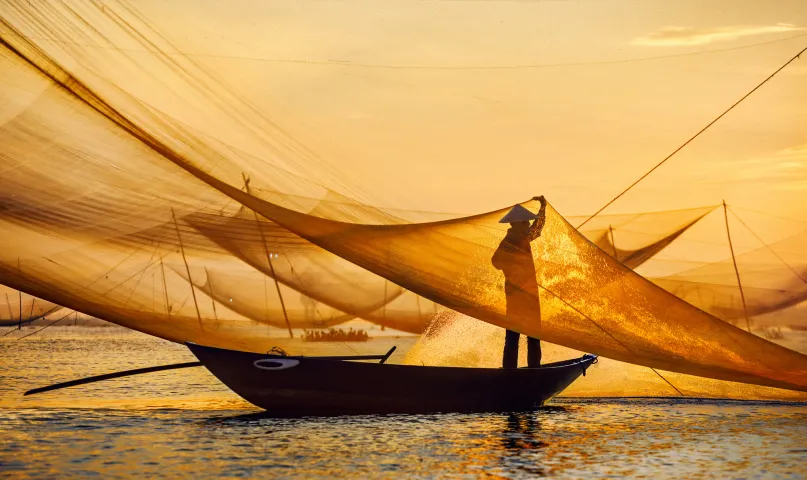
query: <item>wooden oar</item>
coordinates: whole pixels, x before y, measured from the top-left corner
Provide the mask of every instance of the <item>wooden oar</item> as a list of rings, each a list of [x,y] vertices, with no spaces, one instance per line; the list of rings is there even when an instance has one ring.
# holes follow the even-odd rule
[[[30,390],[24,393],[24,396],[75,386],[118,378],[135,375],[161,371],[203,366],[201,362],[188,362],[181,363],[142,368],[117,372],[89,377],[51,385]]]
[[[129,376],[162,371],[203,366],[202,362],[188,362],[158,366],[135,369],[94,376],[84,378],[55,384],[30,390],[25,392],[24,396],[75,386]],[[391,355],[397,347],[393,346],[385,355],[367,355],[345,356],[302,357],[296,358],[309,358],[321,360],[380,360],[380,363],[384,363]]]

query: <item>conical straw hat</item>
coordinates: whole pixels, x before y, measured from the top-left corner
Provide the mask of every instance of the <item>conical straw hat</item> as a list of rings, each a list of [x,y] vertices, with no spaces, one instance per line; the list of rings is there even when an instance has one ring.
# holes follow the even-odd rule
[[[521,205],[517,204],[503,217],[499,221],[499,223],[512,223],[524,221],[529,221],[537,218],[537,215],[531,212]]]

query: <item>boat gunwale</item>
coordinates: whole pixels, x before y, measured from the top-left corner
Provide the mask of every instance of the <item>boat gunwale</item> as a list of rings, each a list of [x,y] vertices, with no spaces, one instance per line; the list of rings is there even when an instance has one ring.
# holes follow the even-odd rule
[[[431,370],[436,369],[461,371],[527,371],[534,372],[538,371],[560,369],[585,365],[584,372],[591,366],[598,362],[599,355],[585,353],[580,357],[550,363],[536,367],[523,367],[508,369],[497,367],[472,367],[398,364],[384,363],[366,363],[362,360],[342,360],[331,358],[325,358],[313,356],[293,355],[282,355],[243,351],[203,345],[186,340],[185,344],[192,352],[194,347],[216,350],[232,353],[262,356],[269,360],[278,359],[292,359],[302,361],[353,363],[360,362],[365,365],[374,365],[398,368],[406,367]]]

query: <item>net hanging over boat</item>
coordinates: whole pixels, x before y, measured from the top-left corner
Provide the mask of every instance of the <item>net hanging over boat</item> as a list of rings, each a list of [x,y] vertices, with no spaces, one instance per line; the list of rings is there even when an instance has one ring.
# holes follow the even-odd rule
[[[807,393],[789,390],[712,379],[651,368],[600,357],[596,369],[578,380],[563,392],[561,396],[574,397],[681,397],[803,401],[807,400]],[[445,311],[408,352],[404,360],[406,364],[490,368],[501,367],[505,333],[501,328],[455,312]],[[575,357],[585,352],[542,341],[542,364]],[[526,337],[521,337],[519,353],[519,365],[527,365],[527,352]]]
[[[182,221],[194,227],[199,232],[182,231],[185,244],[211,249],[199,235],[268,276],[315,302],[386,327],[410,333],[422,333],[438,310],[435,303],[406,291],[400,287],[312,244],[246,209],[241,209],[234,215],[194,213],[183,217]],[[645,214],[604,216],[602,221],[613,221],[622,237],[636,233],[622,228],[641,228],[642,219],[648,230],[634,235],[633,244],[639,239],[653,242],[648,246],[643,244],[631,252],[641,252],[646,259],[650,257],[649,250],[661,250],[657,245],[669,243],[669,238],[677,237],[709,211],[710,207],[679,212],[662,212]],[[366,207],[330,193],[307,213],[340,212],[345,220],[361,220],[372,224],[374,219],[397,223],[408,223],[377,208]],[[220,302],[239,297],[240,313],[254,320],[267,316],[258,311],[264,303],[262,291],[265,282],[260,276],[250,275],[253,285],[231,295],[232,290],[212,289],[213,294]],[[173,225],[169,224],[131,235],[138,242],[151,236],[170,244],[177,244]],[[227,286],[229,282],[226,272],[208,270],[205,274],[193,277],[212,279],[214,284]],[[330,313],[308,326],[332,324]],[[200,291],[210,295],[211,288],[195,282]],[[281,315],[270,315],[277,324]],[[588,230],[589,234],[599,235],[598,230]],[[343,322],[349,317],[337,315]],[[247,280],[243,275],[239,283]]]
[[[508,228],[498,222],[507,209],[474,216],[427,223],[383,225],[349,223],[303,213],[299,198],[325,191],[320,184],[234,153],[148,103],[142,86],[126,92],[134,80],[123,78],[133,66],[124,58],[106,65],[107,52],[88,54],[74,45],[62,45],[47,53],[5,23],[2,61],[3,101],[16,106],[2,125],[4,160],[13,164],[3,200],[10,211],[39,211],[36,222],[21,222],[22,215],[2,219],[1,229],[9,234],[0,267],[1,282],[68,307],[176,341],[209,341],[216,345],[260,349],[267,345],[251,330],[254,321],[217,321],[211,303],[198,300],[194,290],[178,272],[200,266],[199,260],[215,272],[216,256],[200,252],[197,258],[158,243],[135,248],[121,246],[119,238],[169,223],[174,211],[180,219],[192,212],[216,212],[234,200],[320,248],[424,298],[486,322],[569,347],[618,360],[684,374],[803,391],[807,390],[807,357],[744,332],[680,300],[640,276],[590,242],[550,206],[544,231],[532,246],[530,270],[534,268],[538,289],[528,295],[540,302],[541,318],[530,312],[507,313],[503,274],[490,261]],[[231,111],[225,91],[219,98],[209,92],[210,85],[189,80],[177,63],[150,53],[165,63],[151,73],[164,84],[201,94],[195,100],[215,111]],[[112,42],[130,27],[116,22],[101,29],[117,29],[114,36],[80,29],[91,41]],[[56,31],[40,19],[39,26],[66,39],[75,26],[69,15],[58,18]],[[61,65],[82,57],[80,79]],[[284,141],[272,146],[294,152],[297,160],[304,155]],[[21,267],[13,269],[11,255],[22,256]],[[243,190],[244,172],[252,182],[249,192]],[[59,224],[84,225],[81,229],[59,228]],[[125,87],[113,88],[107,82],[118,82]],[[535,211],[532,200],[522,206]],[[112,15],[92,10],[95,17]]]

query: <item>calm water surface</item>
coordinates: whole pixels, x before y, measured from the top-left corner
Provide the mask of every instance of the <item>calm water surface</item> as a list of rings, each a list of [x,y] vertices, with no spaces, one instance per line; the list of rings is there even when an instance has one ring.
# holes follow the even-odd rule
[[[0,475],[4,477],[191,477],[272,477],[295,478],[332,477],[390,478],[394,477],[511,478],[543,476],[579,478],[632,476],[662,478],[807,478],[807,406],[790,404],[653,400],[556,401],[550,406],[532,413],[346,417],[281,420],[267,418],[221,385],[201,367],[133,377],[22,398],[25,389],[88,375],[152,365],[194,360],[184,347],[116,328],[63,327],[17,342],[12,334],[0,339]]]

